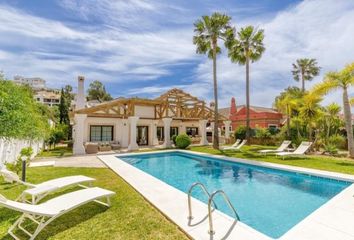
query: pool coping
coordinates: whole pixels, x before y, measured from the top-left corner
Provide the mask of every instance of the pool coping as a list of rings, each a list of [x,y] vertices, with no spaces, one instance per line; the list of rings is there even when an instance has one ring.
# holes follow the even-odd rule
[[[207,232],[208,228],[208,221],[206,217],[207,209],[207,205],[199,200],[192,198],[193,211],[195,211],[195,219],[199,220],[204,218],[202,222],[196,225],[189,226],[187,217],[188,213],[187,198],[187,194],[150,175],[147,173],[123,161],[116,161],[121,156],[128,156],[154,154],[164,152],[178,152],[211,157],[220,160],[224,160],[299,173],[315,176],[335,179],[343,181],[354,182],[354,176],[352,175],[313,169],[304,168],[278,164],[223,156],[191,151],[181,150],[165,150],[161,151],[117,154],[97,156],[99,159],[120,176],[142,195],[147,200],[173,222],[190,237],[194,239],[222,239],[263,240],[270,240],[271,238],[241,222],[234,223],[234,219],[216,209],[213,213],[213,218],[215,222],[216,235],[211,238]],[[354,184],[352,184],[316,210],[300,222],[279,238],[281,240],[304,240],[343,239],[354,240],[354,229],[351,223],[354,222]]]

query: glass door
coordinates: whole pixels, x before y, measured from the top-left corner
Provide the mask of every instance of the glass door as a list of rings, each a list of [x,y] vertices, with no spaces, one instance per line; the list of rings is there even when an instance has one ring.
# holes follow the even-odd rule
[[[137,144],[140,145],[148,145],[148,126],[137,126]]]

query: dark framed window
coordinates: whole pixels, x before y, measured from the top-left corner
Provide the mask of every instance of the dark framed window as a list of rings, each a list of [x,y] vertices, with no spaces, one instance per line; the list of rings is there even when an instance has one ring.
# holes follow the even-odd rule
[[[178,133],[178,127],[171,127],[170,130],[170,136],[172,139],[172,136],[176,135],[177,137]]]
[[[186,127],[186,134],[189,136],[193,136],[193,137],[197,135],[198,135],[198,127]]]
[[[157,127],[157,137],[159,141],[164,141],[164,127]],[[178,133],[178,127],[170,127],[170,137],[172,140],[172,136],[176,135],[177,137]]]
[[[137,126],[137,134],[136,138],[137,138],[136,140],[139,146],[140,145],[148,145],[148,138],[149,140],[148,133],[148,126]]]
[[[157,127],[157,137],[158,141],[164,141],[164,127]]]
[[[90,141],[94,142],[105,141],[113,141],[113,126],[99,125],[91,125],[90,128]]]

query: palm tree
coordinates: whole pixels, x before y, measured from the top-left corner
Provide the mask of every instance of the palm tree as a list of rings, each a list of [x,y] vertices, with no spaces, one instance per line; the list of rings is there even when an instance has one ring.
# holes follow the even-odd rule
[[[229,38],[233,38],[234,30],[231,26],[231,17],[224,14],[219,13],[215,12],[210,16],[203,16],[194,23],[194,31],[196,34],[193,38],[193,42],[197,47],[196,52],[199,54],[207,54],[209,58],[212,58],[213,62],[213,74],[214,96],[214,121],[215,123],[213,139],[213,148],[219,149],[218,128],[218,101],[217,78],[216,60],[217,54],[221,53],[221,49],[218,45],[218,40],[223,40],[225,43]]]
[[[320,110],[320,103],[322,100],[321,96],[317,94],[315,94],[311,92],[312,93],[307,93],[303,98],[303,104],[300,108],[300,116],[304,119],[307,124],[308,132],[308,138],[311,143],[313,140],[313,130],[316,124],[316,121],[320,115],[321,111]]]
[[[336,132],[331,130],[336,129],[336,126],[338,126],[340,122],[339,115],[341,111],[341,106],[336,103],[331,103],[331,104],[325,107],[324,112],[325,116],[324,119],[326,126],[325,135],[326,133],[326,140],[328,140],[332,131],[332,134],[336,134]]]
[[[302,90],[304,93],[305,89],[305,81],[311,81],[314,77],[318,76],[320,71],[320,67],[317,66],[317,62],[316,59],[309,59],[306,58],[302,59],[297,59],[295,64],[293,64],[293,68],[292,73],[295,81],[301,81],[302,85]]]
[[[246,137],[249,141],[250,133],[250,119],[249,115],[250,101],[250,94],[249,90],[250,82],[250,62],[254,62],[260,59],[265,49],[263,42],[264,38],[264,30],[257,30],[252,26],[248,26],[242,29],[238,32],[236,37],[227,42],[227,46],[229,50],[228,55],[232,62],[247,66],[246,67],[246,129]]]
[[[274,105],[277,110],[282,113],[286,115],[287,119],[287,136],[290,141],[291,134],[290,133],[291,119],[294,114],[294,111],[298,108],[300,104],[299,103],[300,99],[302,99],[303,95],[302,91],[299,88],[295,87],[288,87],[288,88],[275,98],[275,102]]]
[[[326,94],[331,91],[333,91],[338,89],[342,89],[343,93],[343,106],[345,125],[347,134],[349,155],[352,158],[354,158],[354,141],[353,134],[352,117],[350,103],[348,95],[348,88],[354,85],[354,63],[347,65],[343,70],[336,72],[331,72],[327,73],[325,77],[323,82],[315,86],[313,91],[318,94]]]

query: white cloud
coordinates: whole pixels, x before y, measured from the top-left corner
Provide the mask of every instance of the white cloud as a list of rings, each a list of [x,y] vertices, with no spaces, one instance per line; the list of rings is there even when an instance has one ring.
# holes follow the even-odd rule
[[[152,80],[171,73],[166,68],[180,62],[189,61],[195,57],[193,46],[191,43],[192,35],[191,29],[180,29],[152,30],[148,32],[136,32],[125,29],[106,27],[100,30],[75,27],[70,27],[60,22],[30,15],[25,12],[6,6],[0,5],[0,32],[2,36],[0,40],[0,46],[7,45],[21,46],[26,50],[17,54],[4,51],[0,51],[0,66],[10,78],[15,74],[30,75],[37,75],[47,79],[56,86],[63,83],[71,83],[77,73],[87,74],[96,72],[95,76],[100,76],[102,81],[114,81],[118,82],[125,81],[130,78],[133,82],[135,78],[142,80]],[[110,10],[110,16],[117,7],[123,7],[120,11],[126,10],[139,9],[153,10],[154,6],[144,1],[133,0],[128,2],[115,2],[116,6]],[[74,1],[66,1],[67,5]],[[87,9],[88,13],[95,9]]]
[[[323,78],[323,74],[328,71],[341,69],[347,63],[354,61],[354,23],[354,1],[311,0],[302,2],[298,5],[279,13],[276,17],[269,21],[264,23],[260,22],[241,22],[237,27],[249,24],[253,24],[265,29],[265,40],[266,52],[260,61],[251,65],[251,103],[256,105],[267,106],[271,106],[275,96],[282,90],[290,85],[300,85],[292,79],[291,73],[292,63],[298,58],[316,58],[322,68],[321,75],[312,81],[306,83],[308,88],[319,82]],[[221,105],[229,105],[229,99],[233,95],[240,104],[245,102],[244,84],[245,80],[245,73],[244,66],[240,66],[231,63],[225,55],[221,55],[218,62],[219,72],[218,76],[219,80],[220,94],[226,93],[227,97],[221,96]],[[211,66],[209,61],[199,64],[196,74],[201,81],[211,81]],[[338,94],[332,94],[327,96],[324,102],[326,104],[333,101],[341,103],[341,98],[338,98]]]
[[[202,62],[193,71],[195,75],[187,77],[189,82],[171,83],[158,83],[149,87],[132,89],[128,92],[113,92],[114,95],[128,94],[133,95],[143,94],[158,95],[163,91],[173,87],[179,87],[197,96],[207,100],[212,100],[212,86],[211,61],[202,56],[195,54],[195,47],[192,43],[193,21],[198,18],[195,14],[210,6],[203,6],[199,9],[185,9],[188,4],[170,3],[159,0],[129,0],[125,1],[91,0],[67,0],[58,2],[67,10],[66,14],[78,14],[82,20],[100,22],[99,26],[72,22],[71,24],[40,17],[0,4],[0,47],[0,69],[4,70],[8,77],[18,74],[30,76],[39,76],[45,78],[55,86],[70,83],[75,85],[77,74],[85,74],[89,80],[98,79],[107,82],[124,83],[128,81],[152,81],[162,76],[166,78],[174,74],[174,65],[196,61]],[[304,57],[317,58],[322,69],[321,76],[306,85],[310,87],[321,80],[324,72],[341,69],[345,64],[353,61],[354,47],[354,2],[349,0],[336,1],[328,0],[308,0],[292,6],[272,16],[268,15],[261,17],[255,15],[241,20],[236,15],[236,27],[252,24],[265,29],[265,43],[267,50],[260,61],[251,65],[251,103],[255,105],[270,106],[278,93],[289,85],[300,85],[292,80],[291,65],[296,59]],[[218,60],[218,71],[220,106],[228,106],[231,96],[235,96],[238,103],[243,104],[245,97],[245,67],[231,63],[224,53]],[[327,96],[325,102],[335,101],[340,102],[339,93]],[[22,49],[17,52],[6,50],[8,46]],[[171,27],[167,22],[176,24]]]

